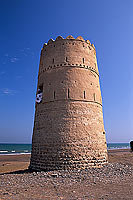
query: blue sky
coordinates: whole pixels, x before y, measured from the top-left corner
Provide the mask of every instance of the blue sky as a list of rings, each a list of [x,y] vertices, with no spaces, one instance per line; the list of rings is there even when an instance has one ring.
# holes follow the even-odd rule
[[[84,1],[76,0],[52,0],[47,1],[41,0],[25,0],[21,1],[15,0],[5,0],[0,2],[0,142],[11,143],[31,143],[34,115],[35,100],[38,68],[39,66],[40,51],[44,43],[51,38],[56,39],[57,35],[62,35],[64,38],[71,34],[75,38],[80,35],[85,39],[89,39],[96,47],[100,76],[100,80],[103,99],[104,120],[106,133],[107,142],[128,142],[133,139],[133,92],[132,88],[133,82],[133,67],[131,66],[133,54],[133,0],[82,0]]]

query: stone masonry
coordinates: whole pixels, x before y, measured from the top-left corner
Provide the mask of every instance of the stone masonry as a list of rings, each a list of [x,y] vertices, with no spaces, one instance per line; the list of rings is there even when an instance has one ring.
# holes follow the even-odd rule
[[[82,169],[92,167],[100,167],[105,164],[107,164],[107,147],[103,122],[102,101],[99,80],[99,75],[96,56],[96,51],[94,46],[89,40],[85,40],[80,36],[75,39],[71,36],[68,36],[65,40],[60,36],[58,36],[55,41],[51,39],[43,47],[41,52],[38,79],[37,94],[38,96],[38,90],[42,95],[42,99],[36,103],[33,135],[32,142],[32,148],[31,159],[29,168],[36,170],[72,169]]]

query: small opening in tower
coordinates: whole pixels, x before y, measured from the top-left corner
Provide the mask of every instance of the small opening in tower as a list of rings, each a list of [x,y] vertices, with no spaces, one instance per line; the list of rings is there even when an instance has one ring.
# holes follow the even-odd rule
[[[68,98],[70,98],[70,92],[68,87]]]
[[[94,100],[95,102],[96,96],[95,98],[95,93],[93,94]]]
[[[54,92],[54,100],[55,98],[55,90]]]
[[[43,92],[43,85],[40,85],[39,88],[40,92]]]
[[[36,101],[37,103],[41,103],[42,102],[43,92],[43,85],[40,85],[38,88],[37,94],[36,97]]]
[[[83,64],[84,62],[84,57],[83,59]]]
[[[84,90],[84,100],[86,97],[85,91]]]
[[[66,56],[66,62],[68,62],[68,58]]]
[[[53,65],[54,63],[54,57],[53,59]]]

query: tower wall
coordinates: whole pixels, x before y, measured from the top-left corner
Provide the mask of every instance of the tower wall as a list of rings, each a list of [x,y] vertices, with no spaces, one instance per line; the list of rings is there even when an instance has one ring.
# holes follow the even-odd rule
[[[82,37],[75,39],[71,36],[69,36],[65,39],[59,36],[55,41],[49,40],[48,45],[45,44],[41,52],[38,80],[38,85],[37,90],[43,87],[42,103],[36,103],[35,117],[32,144],[32,150],[30,168],[37,170],[41,170],[79,168],[86,168],[92,166],[101,166],[107,163],[107,148],[103,121],[102,104],[101,94],[99,82],[99,76],[97,64],[95,47],[88,41],[84,41]]]

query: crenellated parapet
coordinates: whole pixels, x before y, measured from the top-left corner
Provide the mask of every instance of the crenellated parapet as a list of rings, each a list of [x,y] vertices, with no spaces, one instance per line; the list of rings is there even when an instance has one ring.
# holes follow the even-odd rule
[[[47,46],[52,44],[55,45],[55,43],[59,41],[69,42],[72,41],[70,42],[79,41],[83,43],[83,44],[87,44],[89,49],[90,48],[92,47],[95,51],[95,47],[94,44],[90,44],[92,43],[88,40],[84,40],[82,36],[77,36],[79,37],[75,38],[71,35],[67,36],[65,39],[61,36],[58,36],[54,41],[52,38],[47,42],[49,43],[45,43],[43,46],[42,51],[44,47],[45,48]]]

